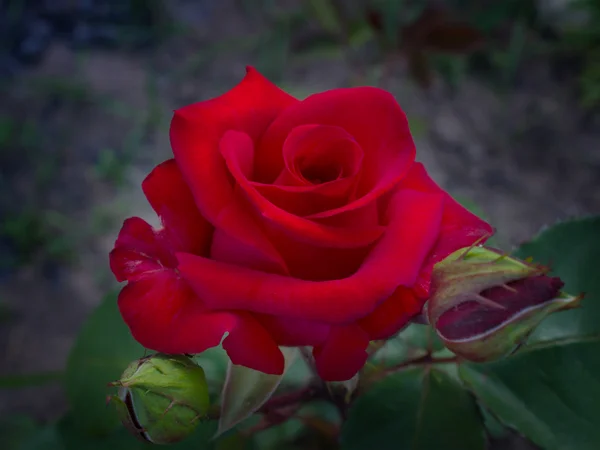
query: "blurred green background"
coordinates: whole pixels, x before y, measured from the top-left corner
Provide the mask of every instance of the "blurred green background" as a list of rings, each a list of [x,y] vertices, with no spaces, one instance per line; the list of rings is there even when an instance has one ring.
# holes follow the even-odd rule
[[[108,268],[108,254],[123,218],[136,214],[155,222],[141,192],[140,182],[155,164],[170,157],[168,130],[172,109],[225,92],[243,77],[246,65],[251,64],[299,99],[326,89],[362,85],[379,86],[392,92],[408,115],[419,154],[432,176],[458,199],[487,218],[498,230],[497,245],[509,249],[555,221],[600,211],[600,0],[168,0],[105,0],[5,1],[0,1],[0,420],[21,413],[41,423],[57,418],[67,409],[60,377],[74,339],[82,323],[104,294],[116,285]]]

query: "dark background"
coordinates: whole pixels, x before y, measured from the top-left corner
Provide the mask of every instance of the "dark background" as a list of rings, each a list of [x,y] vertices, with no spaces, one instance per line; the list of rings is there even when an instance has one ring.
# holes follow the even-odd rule
[[[101,1],[97,0],[0,1],[0,378],[5,386],[17,383],[12,375],[48,373],[59,375],[80,325],[102,296],[116,285],[109,270],[107,256],[123,219],[134,214],[155,221],[141,192],[140,182],[154,165],[171,156],[167,132],[172,109],[225,92],[242,78],[249,63],[292,94],[302,98],[313,92],[339,87],[368,84],[390,89],[408,115],[419,154],[434,178],[461,201],[473,206],[497,228],[497,245],[508,249],[558,220],[600,211],[600,0],[461,0],[442,2],[375,0],[288,1],[246,0]],[[67,408],[60,385],[0,390],[0,419],[19,412],[44,422],[56,418]],[[426,2],[445,20],[418,21]]]

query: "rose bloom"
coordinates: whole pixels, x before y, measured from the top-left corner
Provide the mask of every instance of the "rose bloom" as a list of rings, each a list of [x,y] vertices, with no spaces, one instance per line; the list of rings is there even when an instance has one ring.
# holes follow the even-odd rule
[[[174,158],[157,166],[142,183],[144,193],[163,225],[157,230],[137,216],[125,220],[109,260],[117,280],[128,282],[118,297],[119,309],[134,338],[146,348],[167,353],[198,353],[222,343],[232,362],[270,374],[281,374],[285,366],[280,346],[311,346],[319,375],[325,380],[347,380],[357,373],[366,361],[369,341],[390,338],[420,314],[429,294],[432,266],[455,250],[470,245],[493,233],[489,225],[462,207],[431,180],[422,164],[415,162],[415,147],[404,113],[390,93],[371,87],[336,89],[313,95],[300,101],[282,91],[251,67],[240,84],[221,96],[176,110],[169,130]]]

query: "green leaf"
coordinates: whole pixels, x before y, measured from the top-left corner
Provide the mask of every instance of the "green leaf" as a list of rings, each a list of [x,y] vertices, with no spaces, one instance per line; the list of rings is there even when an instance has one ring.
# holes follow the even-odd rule
[[[387,340],[370,361],[377,366],[387,367],[397,365],[405,361],[415,359],[430,353],[435,353],[444,350],[444,346],[432,327],[427,325],[415,324],[411,324],[394,338]]]
[[[63,376],[63,372],[44,372],[42,373],[37,373],[18,375],[9,375],[0,377],[0,389],[10,388],[11,389],[34,386],[38,386],[62,380]]]
[[[415,324],[411,324],[397,336],[410,347],[424,349],[430,352],[436,352],[444,349],[444,345],[433,328],[429,325]]]
[[[552,274],[561,278],[565,283],[564,291],[574,295],[586,292],[580,308],[555,314],[544,320],[529,339],[529,343],[556,340],[572,341],[583,337],[600,335],[600,277],[598,277],[598,259],[600,255],[600,216],[583,219],[561,223],[547,229],[530,242],[524,244],[515,251],[515,256],[524,259],[531,256],[535,262],[548,265],[552,268]]]
[[[21,448],[21,444],[29,439],[37,430],[37,425],[30,417],[21,415],[16,415],[2,419],[0,422],[0,434],[3,446],[5,446],[7,450],[16,450]]]
[[[252,448],[259,450],[284,450],[314,448],[320,449],[337,448],[336,445],[312,445],[306,440],[314,440],[317,434],[323,442],[323,438],[335,441],[341,420],[339,409],[329,401],[317,400],[303,405],[292,418],[282,423],[252,435]]]
[[[146,450],[151,447],[148,443],[137,439],[132,435],[123,427],[116,429],[112,432],[103,436],[91,436],[83,432],[77,425],[72,414],[68,414],[61,421],[58,426],[63,446],[60,450]],[[216,444],[212,439],[217,427],[217,421],[205,421],[199,423],[198,427],[192,435],[179,443],[169,445],[169,448],[176,450],[211,450],[215,448]],[[55,450],[49,448],[46,450]]]
[[[254,448],[262,450],[272,450],[289,448],[291,443],[306,430],[305,426],[299,420],[292,418],[259,433],[253,436],[252,443]]]
[[[368,448],[375,448],[379,450],[394,449],[428,450],[433,449],[456,450],[484,450],[486,443],[484,429],[475,401],[456,381],[445,373],[434,369],[422,368],[413,368],[388,377],[358,398],[350,410],[348,418],[342,428],[341,442],[343,450],[362,450]]]
[[[51,424],[38,429],[31,434],[27,439],[23,441],[15,448],[19,450],[67,450],[63,443],[57,428]]]
[[[468,364],[460,367],[460,375],[482,404],[504,423],[515,429],[541,447],[548,450],[563,450],[568,449],[591,450],[600,448],[600,428],[598,420],[600,416],[600,376],[600,341],[545,348],[521,353],[510,358],[487,364]]]
[[[278,387],[287,369],[293,364],[298,352],[296,348],[285,348],[280,348],[285,357],[285,367],[283,375],[271,375],[230,363],[221,399],[222,403],[218,431],[218,435],[222,434],[249,417],[256,411],[268,400]]]
[[[507,427],[486,408],[480,404],[480,410],[485,426],[490,437],[497,439],[503,439],[509,436],[509,431]]]
[[[286,368],[285,375],[280,384],[279,389],[288,391],[302,388],[306,386],[314,379],[315,375],[314,371],[307,361],[304,357],[296,357],[294,361]]]
[[[100,305],[87,320],[69,356],[65,380],[67,395],[71,404],[74,423],[85,433],[100,435],[107,434],[120,425],[116,412],[113,408],[106,406],[107,395],[111,392],[107,386],[109,382],[117,380],[128,365],[134,360],[143,356],[144,350],[133,338],[118,311],[116,294],[110,294],[105,297]]]
[[[226,376],[229,359],[226,352],[220,345],[216,347],[210,348],[199,354],[194,356],[193,358],[197,364],[203,368],[208,385],[209,391],[212,398],[218,398],[221,392]]]

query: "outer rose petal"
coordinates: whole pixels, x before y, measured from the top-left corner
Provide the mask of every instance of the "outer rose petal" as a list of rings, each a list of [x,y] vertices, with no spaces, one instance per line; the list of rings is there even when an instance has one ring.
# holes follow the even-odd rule
[[[224,333],[235,327],[236,317],[229,313],[208,313],[200,301],[183,280],[177,277],[173,270],[163,269],[135,282],[131,282],[123,288],[119,296],[119,308],[135,339],[145,347],[167,353],[197,353],[219,344]],[[203,333],[196,332],[200,326]],[[195,323],[194,327],[188,326]]]
[[[328,336],[331,326],[326,324],[305,320],[280,317],[264,314],[254,314],[254,317],[267,329],[269,333],[280,346],[315,346],[323,343]]]
[[[277,344],[272,337],[262,325],[249,314],[240,314],[236,328],[232,329],[229,335],[223,342],[223,346],[231,360],[232,363],[255,369],[270,374],[282,374],[284,369],[285,363],[283,355]],[[196,332],[203,328],[195,327]]]
[[[244,175],[240,162],[239,154],[246,154],[252,150],[253,142],[247,134],[235,131],[227,131],[220,142],[220,150],[224,157],[231,173],[260,213],[266,218],[297,239],[311,244],[337,248],[360,247],[368,245],[381,236],[385,228],[378,226],[366,228],[358,228],[349,226],[339,228],[321,224],[292,214],[276,206],[260,194],[253,185]]]
[[[175,267],[177,262],[169,248],[164,246],[159,234],[149,224],[139,217],[133,217],[125,220],[115,245],[109,256],[111,270],[119,282],[136,279],[154,271],[161,270],[165,267]]]
[[[359,326],[368,334],[371,340],[375,340],[386,339],[392,336],[409,323],[412,318],[421,312],[423,305],[423,300],[416,297],[410,288],[401,286],[386,300],[377,307],[373,312],[363,319],[358,322]]]
[[[472,245],[476,242],[484,243],[487,239],[493,235],[494,230],[489,224],[472,213],[458,203],[446,192],[439,187],[429,176],[422,163],[415,163],[408,175],[402,182],[400,188],[413,189],[423,192],[440,193],[444,196],[444,209],[439,237],[432,251],[415,287],[417,294],[422,297],[427,297],[429,293],[431,271],[434,265],[456,250]]]
[[[369,337],[366,332],[356,325],[347,325],[341,326],[333,327],[327,341],[322,345],[314,348],[313,353],[317,370],[322,379],[326,381],[343,381],[352,378],[364,365],[368,357],[366,350],[369,343]]]
[[[198,254],[205,254],[210,244],[212,226],[203,218],[195,204],[193,196],[189,188],[185,182],[174,159],[170,159],[158,165],[146,178],[142,184],[142,188],[149,202],[160,219],[166,232],[169,245],[173,251],[179,249]]]
[[[338,126],[346,130],[358,142],[364,153],[362,172],[356,200],[342,207],[315,215],[313,217],[327,217],[363,207],[373,201],[384,193],[392,190],[408,171],[413,163],[416,151],[405,114],[391,95],[380,89],[369,87],[337,89],[313,95],[302,101],[291,106],[279,115],[264,134],[257,148],[255,163],[255,180],[265,182],[272,182],[278,175],[283,165],[281,149],[286,138],[292,129],[300,125],[311,124]]]
[[[161,219],[164,228],[155,231],[147,222],[139,218],[131,218],[125,221],[110,257],[111,268],[119,281],[130,281],[119,294],[119,308],[135,339],[147,348],[167,353],[199,353],[220,343],[225,333],[229,333],[223,344],[233,362],[268,373],[281,373],[283,369],[283,357],[277,345],[264,328],[249,314],[241,313],[208,311],[205,306],[175,270],[177,263],[174,253],[178,251],[187,251],[207,255],[213,229],[202,217],[196,207],[193,198],[174,161],[170,160],[156,167],[144,181],[142,187],[149,201]]]
[[[222,343],[233,363],[243,365],[266,373],[279,374],[283,373],[284,361],[283,356],[277,345],[264,328],[248,314],[239,314],[228,312],[208,312],[183,280],[179,279],[173,270],[164,269],[160,272],[129,284],[123,288],[119,296],[119,308],[135,339],[146,348],[165,353],[200,353],[209,348],[219,345],[225,333],[230,333]]]
[[[280,273],[286,273],[285,265],[276,250],[264,235],[260,227],[248,213],[238,205],[234,195],[234,187],[230,180],[224,161],[218,150],[218,144],[224,132],[228,130],[241,130],[255,140],[260,136],[275,117],[297,100],[280,90],[252,68],[248,68],[246,76],[241,83],[224,95],[211,100],[194,104],[176,111],[172,121],[170,133],[172,148],[178,165],[191,189],[197,204],[204,217],[216,227],[239,240],[255,251],[254,259],[263,259],[280,266]]]
[[[119,293],[119,308],[123,318],[129,327],[135,339],[147,348],[166,353],[199,353],[220,343],[225,333],[229,333],[223,344],[233,362],[268,373],[282,373],[284,365],[283,356],[274,340],[268,333],[250,314],[229,312],[210,312],[188,285],[167,262],[174,258],[169,247],[164,244],[172,242],[163,238],[162,230],[156,233],[143,219],[133,218],[125,222],[114,249],[111,253],[111,266],[119,279],[126,279],[130,282]]]
[[[350,276],[356,272],[362,264],[367,256],[376,244],[376,242],[368,246],[353,248],[329,248],[320,246],[310,245],[305,242],[297,240],[274,225],[267,229],[270,239],[279,250],[285,260],[290,272],[290,276],[304,280],[321,281],[342,279]]]
[[[198,295],[211,309],[235,309],[334,324],[346,323],[366,316],[393,293],[399,285],[412,286],[419,273],[423,262],[437,239],[443,204],[441,195],[420,193],[415,191],[404,190],[397,193],[391,201],[390,208],[391,219],[386,232],[355,274],[343,279],[315,282],[256,271],[215,261],[194,255],[182,253],[178,254],[179,271]]]

